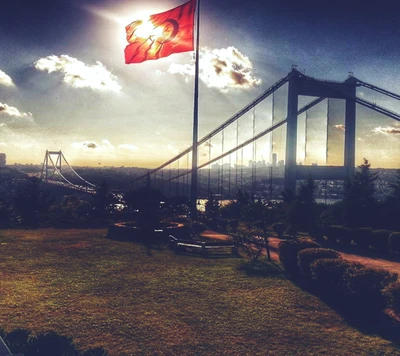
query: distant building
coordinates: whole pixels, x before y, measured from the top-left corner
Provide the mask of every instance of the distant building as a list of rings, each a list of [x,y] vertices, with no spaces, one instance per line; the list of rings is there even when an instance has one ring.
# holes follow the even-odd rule
[[[278,163],[279,168],[280,167],[283,167],[284,165],[284,160],[280,160]]]
[[[278,154],[274,153],[272,155],[272,166],[275,167],[277,166],[277,155]]]
[[[4,153],[0,153],[0,166],[6,166],[6,154]]]

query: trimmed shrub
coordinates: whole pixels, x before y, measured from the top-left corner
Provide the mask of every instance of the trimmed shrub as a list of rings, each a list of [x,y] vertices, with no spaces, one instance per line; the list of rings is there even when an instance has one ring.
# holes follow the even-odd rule
[[[370,241],[370,246],[379,250],[380,251],[387,252],[389,249],[389,237],[392,232],[391,230],[381,229],[379,230],[373,230],[371,234]]]
[[[373,269],[361,266],[356,268],[348,268],[345,272],[343,278],[347,296],[348,303],[347,306],[352,313],[357,312],[368,312],[369,315],[373,315],[381,311],[385,308],[385,297],[383,293],[384,288],[397,279],[397,275],[384,270]]]
[[[54,332],[41,333],[35,336],[31,336],[31,331],[26,329],[17,329],[7,333],[2,329],[0,329],[0,333],[6,344],[13,354],[22,353],[26,356],[87,356],[106,356],[109,354],[103,348],[97,347],[82,352],[78,350],[73,342],[71,337],[60,335]]]
[[[392,232],[388,239],[389,250],[393,252],[395,252],[400,253],[400,232]]]
[[[348,269],[353,269],[361,266],[360,264],[348,261],[338,258],[324,258],[314,261],[310,266],[310,272],[312,279],[320,288],[321,292],[332,298],[336,301],[344,298],[346,291],[343,276]]]
[[[274,223],[272,226],[273,229],[276,234],[281,238],[283,235],[286,229],[286,224],[282,223]]]
[[[319,244],[309,239],[293,239],[295,240],[280,241],[278,248],[279,258],[281,263],[285,269],[287,273],[293,277],[297,277],[301,274],[297,263],[297,256],[298,252],[304,249],[311,248],[317,248],[321,246]]]
[[[352,239],[355,243],[361,247],[366,248],[368,248],[370,244],[371,236],[372,232],[372,228],[366,227],[362,227],[360,228],[352,229]]]
[[[339,241],[340,243],[345,244],[350,244],[351,240],[351,234],[349,233],[352,231],[348,228],[340,225],[333,225],[328,227],[326,233],[328,240],[328,241],[335,242]]]
[[[332,259],[337,258],[341,258],[338,252],[332,249],[326,248],[308,248],[306,249],[300,250],[297,256],[297,260],[300,271],[302,276],[308,279],[311,279],[311,272],[310,267],[313,262],[319,259],[326,258]]]
[[[400,316],[400,280],[388,285],[384,290],[384,294],[388,301],[388,306],[391,308]]]
[[[324,236],[326,233],[326,228],[325,228],[318,226],[312,226],[309,230],[310,237],[316,240],[322,240]]]

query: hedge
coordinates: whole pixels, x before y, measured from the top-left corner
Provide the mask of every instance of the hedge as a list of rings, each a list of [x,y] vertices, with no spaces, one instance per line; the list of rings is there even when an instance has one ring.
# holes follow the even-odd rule
[[[281,263],[285,269],[287,273],[293,277],[297,277],[300,276],[300,271],[297,262],[297,255],[299,251],[304,249],[321,247],[319,244],[309,239],[299,238],[301,239],[297,239],[282,241],[279,243],[278,248],[279,258]]]
[[[328,239],[328,241],[335,242],[339,241],[340,243],[345,244],[350,244],[351,242],[351,231],[349,228],[339,225],[332,225],[327,228],[326,235]]]
[[[308,279],[311,279],[311,272],[310,267],[313,262],[319,259],[326,258],[340,258],[340,254],[336,251],[332,249],[326,248],[309,248],[299,251],[297,257],[297,262],[302,276]]]
[[[312,280],[320,287],[321,292],[335,299],[343,299],[346,293],[346,289],[343,277],[347,270],[357,268],[362,265],[358,263],[336,258],[324,258],[314,261],[310,266],[310,272]]]
[[[370,246],[379,250],[379,251],[386,252],[389,250],[389,237],[393,231],[384,229],[379,229],[381,230],[373,230],[370,237]]]
[[[361,247],[368,248],[370,244],[372,232],[372,228],[368,227],[362,227],[360,228],[352,229],[351,233],[352,235],[352,239],[355,243]]]
[[[388,301],[388,304],[398,315],[400,318],[400,280],[397,281],[389,285],[384,289],[384,293]]]
[[[354,268],[350,268],[345,271],[343,278],[348,301],[348,306],[353,311],[367,312],[371,314],[380,312],[385,308],[386,304],[385,297],[382,290],[397,279],[397,275],[384,270],[374,269],[361,266]]]
[[[389,236],[388,241],[389,249],[390,251],[400,253],[400,232],[394,232]]]
[[[21,353],[25,356],[102,356],[106,356],[109,354],[103,349],[98,347],[83,351],[78,350],[73,342],[72,338],[68,336],[63,336],[53,332],[41,333],[35,336],[31,335],[31,331],[26,329],[16,329],[8,333],[0,328],[0,335],[10,350],[14,354]]]

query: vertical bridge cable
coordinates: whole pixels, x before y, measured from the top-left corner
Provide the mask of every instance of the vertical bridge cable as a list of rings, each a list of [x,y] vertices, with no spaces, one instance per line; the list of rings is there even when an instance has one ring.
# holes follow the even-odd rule
[[[238,172],[239,158],[237,150],[235,153],[236,164],[235,169],[235,188],[237,192],[239,190],[238,185]],[[237,120],[236,131],[236,147],[238,147],[239,143],[239,120]]]
[[[221,186],[220,197],[221,201],[223,199],[224,185],[224,158],[222,158],[221,161]],[[222,130],[222,136],[221,141],[222,139],[221,153],[224,154],[225,135],[225,130]]]
[[[172,194],[171,193],[171,179],[172,171],[171,164],[169,164],[169,173],[168,188],[168,195],[171,199]]]
[[[329,136],[330,118],[330,98],[327,98],[327,120],[326,137],[326,158],[325,165],[328,165],[329,149]]]
[[[269,186],[270,200],[272,200],[273,194],[273,182],[272,178],[273,170],[273,131],[271,131],[270,136],[270,161],[269,180]],[[275,101],[275,93],[272,93],[272,98],[271,117],[271,127],[274,123],[274,119]]]
[[[256,162],[256,143],[257,142],[253,141],[252,157],[251,176],[251,195],[252,199],[254,199],[255,193],[255,186]],[[255,135],[255,131],[256,119],[255,108],[253,108],[253,118],[252,122],[253,126],[252,131],[252,136],[254,139]]]
[[[190,193],[189,178],[189,174],[186,174],[186,193],[188,197],[189,199],[190,197]],[[189,153],[187,156],[187,172],[189,172]]]
[[[306,110],[305,115],[305,129],[304,136],[305,134],[304,149],[304,163],[306,166],[307,162],[307,146],[308,138],[308,110]]]
[[[177,196],[181,195],[180,194],[180,177],[179,179],[180,171],[180,159],[178,159],[177,162],[177,174],[178,178],[176,184],[176,186]]]
[[[210,194],[211,190],[211,164],[209,165],[208,176],[208,194]],[[209,145],[209,161],[211,161],[211,151],[212,145],[211,140],[210,138]]]

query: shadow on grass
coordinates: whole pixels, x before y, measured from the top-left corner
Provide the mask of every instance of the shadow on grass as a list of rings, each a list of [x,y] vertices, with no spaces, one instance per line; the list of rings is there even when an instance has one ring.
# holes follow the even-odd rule
[[[392,342],[400,346],[400,322],[391,316],[388,310],[378,310],[372,305],[368,305],[368,301],[360,300],[352,300],[335,293],[323,291],[317,286],[304,280],[291,278],[286,275],[294,284],[303,290],[316,296],[324,303],[339,314],[345,320],[347,324],[368,335],[377,335],[382,338]]]
[[[285,278],[285,272],[277,263],[264,260],[260,260],[256,261],[252,261],[244,263],[239,266],[239,271],[244,271],[247,275],[252,276],[261,276],[270,277]]]

